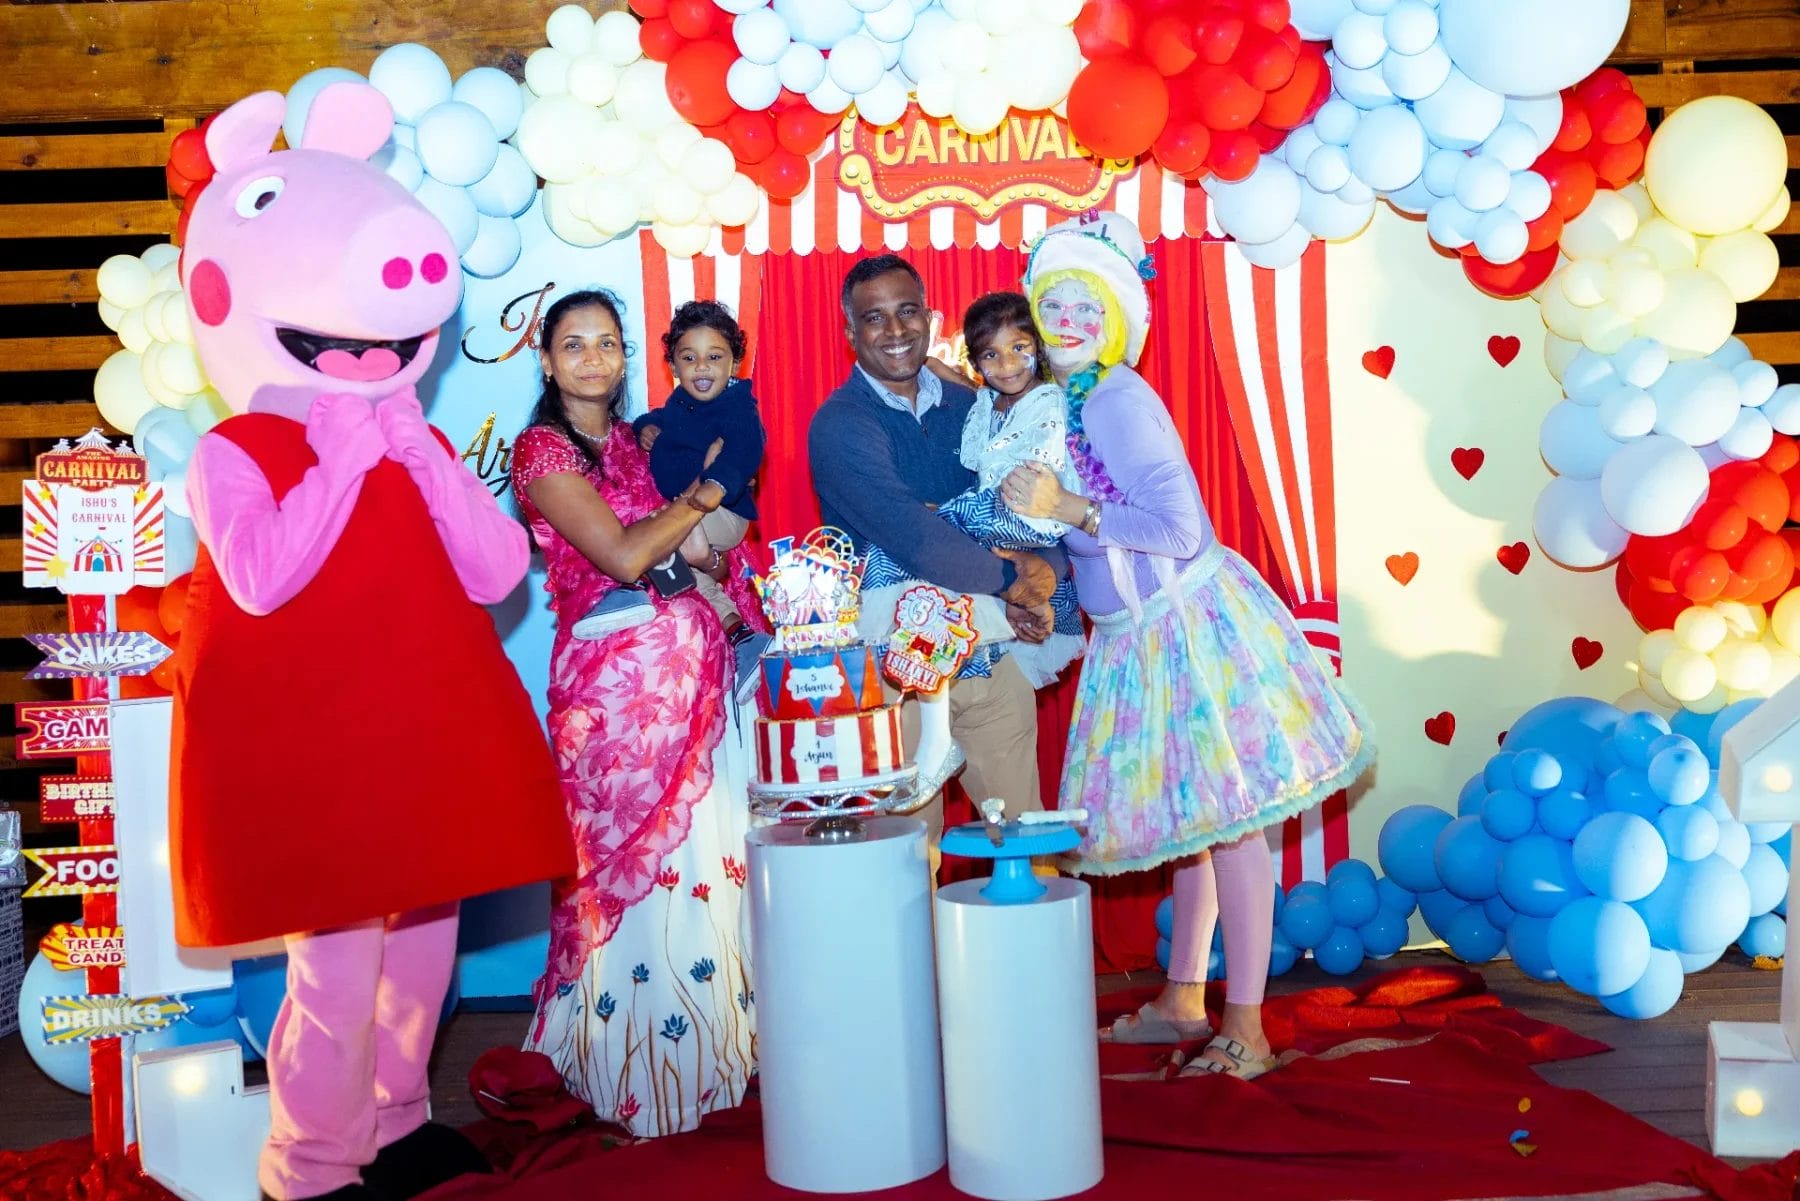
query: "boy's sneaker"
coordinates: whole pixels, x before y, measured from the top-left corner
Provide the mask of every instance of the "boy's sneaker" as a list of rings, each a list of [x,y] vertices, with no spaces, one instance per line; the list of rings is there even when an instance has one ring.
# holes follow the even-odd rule
[[[572,637],[587,640],[599,640],[615,632],[644,624],[655,617],[655,608],[644,590],[637,587],[619,587],[609,592],[584,616],[575,623],[571,630]]]
[[[736,673],[736,693],[740,702],[746,702],[753,696],[759,673],[759,660],[772,641],[771,637],[754,631],[747,625],[739,625],[728,636],[735,657]]]

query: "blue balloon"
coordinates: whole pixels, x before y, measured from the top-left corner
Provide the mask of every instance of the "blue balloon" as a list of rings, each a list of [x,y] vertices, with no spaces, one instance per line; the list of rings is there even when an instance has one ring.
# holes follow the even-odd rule
[[[1468,903],[1447,890],[1420,893],[1418,900],[1420,912],[1430,930],[1439,937],[1443,937],[1450,918]]]
[[[1580,792],[1565,788],[1559,788],[1537,800],[1536,821],[1545,833],[1564,841],[1572,841],[1581,828],[1590,820],[1595,811],[1588,799]]]
[[[1219,979],[1225,975],[1224,966],[1224,957],[1222,949],[1216,947],[1209,951],[1207,967],[1207,974],[1209,979]]]
[[[1681,735],[1691,740],[1699,747],[1704,747],[1708,731],[1714,719],[1713,714],[1698,714],[1684,708],[1679,710],[1668,718],[1672,733]]]
[[[1768,844],[1782,860],[1786,864],[1791,865],[1792,828],[1790,825],[1785,833]]]
[[[1488,922],[1498,930],[1505,931],[1516,918],[1517,913],[1498,895],[1482,902],[1483,912]]]
[[[1657,816],[1656,825],[1672,858],[1688,861],[1696,861],[1712,855],[1719,845],[1719,822],[1702,806],[1669,807]]]
[[[1528,976],[1541,981],[1553,981],[1558,977],[1549,955],[1548,941],[1551,919],[1519,915],[1506,932],[1506,946],[1517,967]]]
[[[1328,902],[1335,923],[1340,926],[1355,928],[1367,922],[1379,910],[1379,896],[1374,875],[1367,865],[1357,860],[1346,860],[1334,866],[1328,874],[1327,886]]]
[[[1477,817],[1456,818],[1440,832],[1435,846],[1434,859],[1438,875],[1447,889],[1465,900],[1478,901],[1497,894],[1499,862],[1504,845],[1488,835]]]
[[[1366,955],[1372,958],[1384,959],[1399,951],[1407,943],[1408,925],[1406,918],[1384,908],[1357,930]]]
[[[1751,918],[1738,942],[1738,946],[1748,957],[1782,958],[1786,954],[1786,921],[1773,913],[1765,913]]]
[[[1719,821],[1719,841],[1715,853],[1740,871],[1748,861],[1752,845],[1748,829],[1742,822],[1733,819]]]
[[[1545,751],[1533,749],[1520,752],[1513,762],[1512,786],[1521,792],[1534,797],[1548,793],[1560,785],[1564,777],[1564,766],[1551,754]]]
[[[1210,945],[1210,949],[1215,950],[1222,950],[1223,944],[1223,933],[1222,924],[1215,921]]]
[[[1450,814],[1434,806],[1414,805],[1397,810],[1385,821],[1378,837],[1377,855],[1382,871],[1402,887],[1414,893],[1436,891],[1443,887],[1435,863],[1435,845],[1440,832],[1453,820]]]
[[[1485,765],[1480,777],[1485,786],[1485,792],[1514,787],[1514,765],[1518,757],[1517,753],[1503,750],[1491,756]],[[1463,791],[1465,795],[1469,790],[1469,785],[1465,785]]]
[[[236,1016],[237,998],[233,987],[227,986],[217,989],[181,994],[180,999],[189,1006],[189,1012],[184,1016],[186,1021],[202,1027],[216,1027],[232,1021]]]
[[[1282,934],[1278,928],[1273,934],[1271,944],[1270,977],[1279,977],[1291,970],[1299,957],[1299,951]]]
[[[1165,939],[1171,936],[1173,923],[1174,903],[1174,896],[1170,894],[1162,899],[1158,904],[1154,912],[1154,926],[1158,935]]]
[[[1342,976],[1355,971],[1362,964],[1364,957],[1364,946],[1356,930],[1343,926],[1333,928],[1326,939],[1314,948],[1314,958],[1319,967],[1328,974]]]
[[[1749,891],[1749,911],[1752,917],[1769,914],[1787,894],[1789,870],[1777,854],[1765,845],[1752,845],[1749,849],[1746,861],[1741,870]]]
[[[1629,902],[1648,896],[1662,880],[1668,864],[1668,852],[1660,834],[1651,822],[1633,813],[1611,812],[1596,816],[1578,833],[1571,850],[1578,878],[1589,891],[1604,899]]]
[[[1566,765],[1572,763],[1591,764],[1603,741],[1622,717],[1622,711],[1609,703],[1586,697],[1562,697],[1543,702],[1529,710],[1511,725],[1501,746],[1509,750],[1542,749],[1554,755]]]
[[[1717,785],[1717,771],[1711,773],[1711,781],[1708,791],[1702,797],[1698,803],[1721,823],[1732,822],[1737,820],[1719,791]]]
[[[1276,884],[1273,891],[1273,919],[1278,922],[1283,911],[1286,895],[1280,884]]]
[[[1522,792],[1509,788],[1489,793],[1480,807],[1479,814],[1483,828],[1492,838],[1504,842],[1509,842],[1529,832],[1536,818],[1536,807],[1532,799]]]
[[[1417,907],[1417,896],[1388,877],[1383,876],[1376,881],[1381,911],[1394,914],[1403,920],[1408,919]]]
[[[1332,885],[1342,881],[1364,881],[1372,888],[1376,886],[1377,877],[1373,868],[1366,862],[1359,859],[1350,858],[1341,861],[1331,867],[1327,873],[1326,884],[1328,892]]]
[[[1742,874],[1717,854],[1695,862],[1672,859],[1662,884],[1648,896],[1633,904],[1646,923],[1654,942],[1690,957],[1720,953],[1741,935],[1750,917],[1750,890]]]
[[[1451,915],[1442,934],[1452,953],[1465,962],[1479,964],[1491,960],[1504,947],[1505,939],[1504,933],[1489,922],[1481,904],[1469,904]]]
[[[1755,844],[1771,844],[1792,831],[1792,823],[1771,821],[1745,823],[1751,842]]]
[[[1721,958],[1728,947],[1723,947],[1715,951],[1696,953],[1678,953],[1684,972],[1690,974],[1705,970],[1715,964]]]
[[[1712,719],[1704,739],[1696,739],[1711,764],[1716,768],[1719,763],[1723,737],[1732,728],[1762,704],[1761,698],[1747,698],[1725,706]]]
[[[1684,806],[1693,804],[1705,794],[1711,779],[1711,769],[1703,753],[1685,738],[1678,745],[1667,747],[1654,755],[1646,771],[1647,780],[1654,795],[1669,805]]]
[[[1638,769],[1627,767],[1611,773],[1607,778],[1604,796],[1604,807],[1608,810],[1638,815],[1647,821],[1653,821],[1664,805],[1651,788],[1646,774]]]
[[[1166,937],[1160,937],[1156,940],[1155,953],[1155,960],[1160,970],[1167,972],[1171,953],[1171,943]]]
[[[1308,893],[1302,894],[1297,887],[1285,906],[1279,930],[1296,949],[1304,950],[1316,948],[1329,936],[1334,924],[1329,904],[1325,897]]]
[[[233,965],[233,978],[238,1000],[238,1013],[243,1032],[259,1054],[267,1056],[269,1037],[286,993],[287,958],[284,952],[273,955],[235,961]]]
[[[1561,979],[1581,993],[1598,997],[1622,992],[1640,980],[1648,965],[1652,938],[1643,918],[1628,904],[1589,896],[1573,902],[1551,919],[1548,942],[1551,961]]]
[[[30,1058],[44,1074],[61,1086],[83,1094],[91,1093],[89,1046],[84,1042],[47,1044],[41,1018],[43,999],[50,996],[87,995],[86,974],[79,970],[59,970],[40,952],[34,956],[25,973],[18,1000],[19,1033]]]
[[[1611,743],[1614,752],[1625,766],[1642,769],[1647,767],[1651,757],[1651,744],[1671,731],[1667,721],[1657,714],[1639,711],[1628,714],[1620,720],[1613,732]]]
[[[1479,814],[1483,803],[1488,793],[1486,782],[1478,775],[1467,782],[1459,793],[1456,806],[1455,815],[1459,817]]]
[[[1499,894],[1518,914],[1546,918],[1553,916],[1571,901],[1589,894],[1576,874],[1570,845],[1543,834],[1533,834],[1509,844],[1500,864]]]
[[[1635,983],[1621,992],[1600,997],[1601,1004],[1618,1016],[1636,1020],[1644,1020],[1659,1016],[1673,1008],[1681,996],[1684,975],[1679,955],[1664,948],[1652,947],[1643,973]]]

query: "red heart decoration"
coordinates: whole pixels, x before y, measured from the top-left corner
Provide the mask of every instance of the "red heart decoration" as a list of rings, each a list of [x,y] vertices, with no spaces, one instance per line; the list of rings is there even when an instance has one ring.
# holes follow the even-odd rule
[[[1452,451],[1451,458],[1454,469],[1466,480],[1470,480],[1479,472],[1485,461],[1485,452],[1479,448],[1457,448]]]
[[[1390,346],[1384,345],[1376,349],[1365,352],[1362,357],[1362,366],[1370,373],[1382,379],[1388,379],[1395,362],[1395,349]]]
[[[1602,643],[1583,637],[1576,637],[1571,644],[1571,654],[1579,670],[1586,670],[1601,658],[1604,648]]]
[[[1520,339],[1516,336],[1509,336],[1492,335],[1488,340],[1487,345],[1488,353],[1500,367],[1505,368],[1516,358],[1521,348]]]
[[[1505,569],[1516,576],[1523,570],[1530,558],[1530,550],[1525,542],[1521,541],[1499,549],[1496,554],[1496,558]]]
[[[1420,564],[1419,557],[1416,552],[1408,551],[1403,554],[1389,555],[1384,562],[1390,575],[1402,586],[1409,584],[1416,574]]]
[[[1505,731],[1501,731],[1497,737],[1497,743],[1503,747],[1509,730]]]
[[[1451,711],[1442,711],[1434,717],[1428,718],[1424,724],[1425,735],[1432,741],[1447,746],[1453,741],[1457,721]]]

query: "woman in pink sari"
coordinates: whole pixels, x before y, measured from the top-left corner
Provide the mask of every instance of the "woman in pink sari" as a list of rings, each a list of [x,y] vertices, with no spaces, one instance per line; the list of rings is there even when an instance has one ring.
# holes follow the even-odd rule
[[[550,308],[540,329],[544,394],[513,450],[511,483],[545,559],[558,627],[552,650],[548,724],[576,842],[579,874],[555,887],[549,958],[526,1048],[551,1055],[572,1091],[638,1136],[691,1130],[704,1113],[738,1103],[754,1066],[753,1004],[742,893],[750,714],[739,717],[730,690],[732,660],[717,615],[696,590],[665,598],[652,587],[646,620],[589,640],[573,636],[571,626],[609,593],[677,555],[723,583],[746,618],[761,619],[744,571],[743,547],[722,558],[697,531],[700,519],[723,499],[717,484],[698,481],[672,503],[662,499],[622,412],[626,355],[617,301],[604,291],[570,293]]]

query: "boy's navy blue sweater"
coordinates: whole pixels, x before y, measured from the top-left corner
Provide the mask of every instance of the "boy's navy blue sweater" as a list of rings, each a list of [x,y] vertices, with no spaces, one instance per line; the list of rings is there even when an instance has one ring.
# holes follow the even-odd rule
[[[723,507],[750,521],[758,516],[748,485],[760,469],[766,440],[749,380],[732,381],[713,401],[698,401],[679,385],[662,407],[640,416],[633,424],[634,434],[653,424],[661,430],[649,454],[651,473],[659,492],[667,498],[675,498],[698,479],[714,479],[725,491]],[[710,467],[702,467],[712,441],[723,438],[723,448]]]

